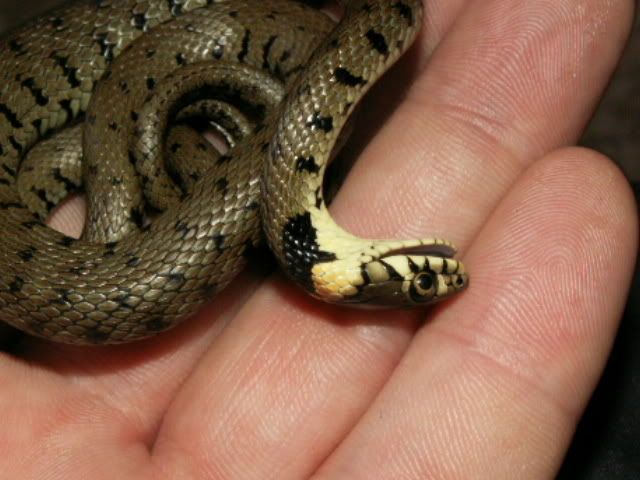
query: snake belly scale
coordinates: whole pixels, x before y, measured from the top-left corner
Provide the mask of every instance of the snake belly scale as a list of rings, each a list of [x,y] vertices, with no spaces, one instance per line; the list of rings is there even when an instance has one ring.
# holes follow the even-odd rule
[[[0,43],[0,279],[0,319],[30,334],[61,342],[80,344],[112,344],[143,339],[176,325],[227,285],[246,263],[246,253],[265,238],[286,274],[315,297],[333,303],[396,307],[428,304],[464,289],[469,280],[450,243],[437,239],[390,241],[360,239],[339,228],[330,217],[321,192],[324,173],[343,126],[366,91],[412,43],[423,20],[420,0],[355,0],[337,25],[318,10],[288,0],[82,0],[47,14],[8,34]],[[85,190],[89,207],[82,239],[72,239],[45,226],[46,216],[72,191]],[[221,154],[197,132],[202,123],[213,125],[231,148]]]

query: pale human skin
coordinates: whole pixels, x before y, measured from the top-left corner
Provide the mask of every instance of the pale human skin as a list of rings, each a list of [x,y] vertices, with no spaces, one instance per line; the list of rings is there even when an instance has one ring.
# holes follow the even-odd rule
[[[574,429],[606,362],[626,297],[637,249],[637,214],[630,188],[613,163],[596,152],[573,147],[597,102],[620,55],[632,21],[632,0],[561,0],[509,1],[430,0],[426,3],[425,28],[416,48],[375,92],[364,115],[391,111],[383,103],[402,100],[371,140],[331,210],[342,225],[361,235],[403,238],[437,235],[456,241],[472,279],[469,290],[429,311],[354,311],[324,305],[307,297],[277,274],[266,278],[246,272],[202,313],[170,333],[137,345],[89,349],[56,345],[26,338],[16,352],[0,356],[0,413],[0,476],[15,479],[334,479],[553,479],[571,440]],[[57,220],[66,231],[78,230],[79,217],[61,215]]]

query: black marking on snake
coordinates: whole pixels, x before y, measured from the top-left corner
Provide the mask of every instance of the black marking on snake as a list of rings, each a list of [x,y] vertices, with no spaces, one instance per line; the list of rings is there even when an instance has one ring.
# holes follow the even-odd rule
[[[175,56],[176,63],[181,66],[186,64],[186,60],[187,62],[185,55],[182,53],[177,53]]]
[[[298,281],[308,289],[313,289],[312,276],[312,269],[315,264],[332,261],[336,259],[335,254],[321,250],[317,241],[317,230],[313,225],[311,219],[310,212],[303,213],[289,218],[282,231],[283,250],[286,264],[292,277]]]
[[[378,260],[383,266],[389,275],[391,280],[401,281],[405,278],[399,274],[395,268],[391,265],[387,263],[382,259]]]
[[[95,164],[89,165],[87,172],[92,176],[94,176],[98,173],[98,169],[96,165]]]
[[[238,16],[238,12],[236,11],[230,11],[228,15],[232,18],[236,18]]]
[[[334,70],[334,77],[338,83],[351,87],[361,86],[366,84],[368,82],[361,76],[357,76],[353,74],[347,69],[342,67],[339,67]]]
[[[117,131],[118,127],[118,124],[115,122],[110,122],[108,125],[108,127],[110,130]]]
[[[133,257],[128,260],[127,260],[126,264],[127,266],[132,268],[137,266],[140,262],[141,260],[139,257],[135,256],[133,256]]]
[[[245,29],[244,35],[242,41],[241,50],[238,54],[237,58],[240,63],[243,63],[245,59],[248,52],[249,43],[251,34],[249,29]]]
[[[213,58],[218,59],[218,60],[222,58],[224,54],[225,50],[225,48],[224,44],[223,44],[218,41],[216,41],[216,43],[213,48],[212,50],[212,54]]]
[[[270,13],[268,14],[264,17],[272,20],[276,20],[276,18],[274,14],[272,13]]]
[[[150,77],[146,78],[146,85],[148,90],[152,90],[154,89],[156,85],[156,81],[154,78]]]
[[[0,209],[22,208],[23,208],[23,205],[21,203],[15,202],[0,202]]]
[[[174,229],[181,234],[182,239],[185,239],[189,232],[189,228],[187,224],[186,223],[179,220],[174,224]]]
[[[229,184],[228,180],[227,179],[223,177],[224,178],[219,178],[215,183],[215,185],[216,189],[224,195],[226,195]]]
[[[287,50],[284,50],[280,56],[279,61],[280,63],[284,62],[290,58],[291,54],[291,50]]]
[[[114,242],[109,242],[105,244],[104,245],[103,257],[109,257],[115,255],[115,248],[117,247],[118,243],[117,241],[112,241]]]
[[[139,30],[144,31],[146,30],[147,19],[144,13],[137,13],[139,14],[135,14],[132,16],[132,20],[131,22],[134,27],[135,28]]]
[[[51,22],[51,24],[54,28],[59,29],[63,26],[64,22],[64,19],[61,17],[54,17]]]
[[[380,54],[385,56],[389,54],[388,44],[384,35],[370,28],[365,35],[368,40],[373,48]]]
[[[53,53],[51,57],[58,65],[62,70],[69,84],[74,88],[80,87],[81,83],[77,76],[78,68],[69,66],[69,57],[60,55]]]
[[[366,3],[361,6],[362,11],[363,11],[367,13],[371,13],[372,9],[372,6],[368,3]]]
[[[10,135],[8,139],[10,143],[16,152],[21,153],[23,152],[24,146],[18,142],[14,135]]]
[[[145,53],[146,58],[149,59],[153,57],[156,53],[156,50],[152,48],[148,48]]]
[[[129,220],[133,223],[139,228],[142,228],[144,224],[144,215],[142,211],[137,207],[133,207],[132,209],[131,207],[130,213]]]
[[[137,112],[133,110],[130,113],[130,117],[132,121],[136,122],[138,120],[139,116],[138,112]]]
[[[31,94],[36,102],[40,106],[44,106],[48,104],[49,100],[47,96],[43,94],[43,88],[37,88],[35,84],[35,79],[32,77],[30,77],[21,82],[21,86],[27,89]]]
[[[64,235],[60,240],[59,242],[56,242],[60,245],[66,247],[70,247],[75,241],[76,240],[72,237]]]
[[[45,202],[45,207],[47,211],[51,211],[56,205],[55,203],[50,201],[47,197],[46,191],[43,189],[36,189],[35,187],[31,187],[30,191],[36,195],[44,204]]]
[[[15,55],[15,57],[25,55],[26,51],[22,49],[24,48],[22,44],[17,41],[16,39],[12,39],[8,44],[10,49]]]
[[[413,25],[414,21],[413,14],[411,7],[401,1],[399,1],[393,5],[393,8],[397,10],[399,14],[409,22],[409,25]]]
[[[321,206],[323,201],[322,194],[322,187],[317,187],[314,193],[315,197],[315,205],[318,210]]]
[[[53,303],[60,305],[66,305],[70,303],[70,299],[69,297],[72,292],[70,289],[66,288],[56,288],[55,290],[58,294],[60,296],[56,299],[52,300]]]
[[[225,235],[221,234],[216,234],[211,237],[211,238],[217,251],[220,252],[224,249]]]
[[[9,283],[9,291],[12,293],[16,293],[21,291],[25,283],[24,279],[16,275],[11,283]]]
[[[101,54],[109,64],[113,60],[114,56],[113,51],[115,44],[111,43],[108,38],[108,33],[99,33],[95,35],[95,39],[98,44],[100,48]]]
[[[270,144],[269,142],[263,142],[260,147],[260,149],[261,153],[265,154],[268,151]]]
[[[32,220],[30,221],[26,221],[21,223],[22,226],[27,229],[30,230],[37,226],[41,226],[43,225],[41,221],[37,220]]]
[[[130,93],[129,86],[127,82],[123,80],[121,80],[118,85],[121,91],[126,94]]]
[[[124,183],[122,178],[112,177],[110,180],[110,184],[113,186],[118,186]]]
[[[2,178],[0,178],[0,185],[5,185],[7,186],[11,184],[11,183],[8,179]]]
[[[262,54],[263,61],[262,68],[269,71],[270,67],[268,57],[271,49],[277,37],[276,35],[272,35],[263,46],[263,56]]]
[[[415,274],[419,273],[421,270],[419,266],[409,257],[407,257],[410,270]]]
[[[17,254],[24,262],[28,262],[32,260],[37,250],[34,246],[27,246],[26,248],[17,253]]]
[[[17,174],[15,169],[5,164],[2,164],[2,169],[10,176],[15,178]]]
[[[11,126],[15,129],[19,129],[23,128],[23,124],[18,118],[16,114],[4,103],[0,103],[0,112],[9,122]]]
[[[32,121],[32,125],[35,130],[42,133],[41,129],[42,127],[42,119],[39,118]]]
[[[319,173],[320,167],[315,161],[314,156],[305,157],[304,156],[297,157],[295,166],[297,172]]]
[[[178,142],[176,142],[172,144],[171,143],[170,150],[173,153],[175,153],[182,148],[182,144]]]
[[[58,103],[60,107],[67,115],[67,120],[70,120],[74,118],[73,109],[72,111],[71,105],[71,101],[70,99],[66,99],[58,102]]]
[[[321,130],[327,133],[331,132],[333,128],[333,118],[330,116],[322,116],[317,110],[308,121],[306,126]]]
[[[56,167],[52,169],[52,175],[55,180],[60,183],[63,184],[67,192],[79,190],[80,185],[67,177],[61,171],[60,167]]]
[[[217,165],[222,165],[222,164],[230,162],[232,160],[232,156],[228,154],[224,154],[219,156],[216,162]]]
[[[170,11],[173,16],[178,16],[182,14],[183,12],[183,7],[181,3],[175,0],[168,0],[168,4],[169,8]]]
[[[168,282],[164,286],[164,290],[175,290],[181,287],[186,281],[184,273],[178,272],[173,273],[163,274],[159,275],[168,278]]]

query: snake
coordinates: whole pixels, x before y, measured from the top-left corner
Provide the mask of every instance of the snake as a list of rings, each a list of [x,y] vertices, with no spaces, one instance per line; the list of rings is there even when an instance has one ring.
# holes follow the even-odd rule
[[[427,305],[462,291],[470,280],[451,242],[436,238],[409,240],[375,240],[356,237],[333,222],[323,188],[325,173],[339,146],[355,109],[369,89],[411,45],[419,33],[423,15],[421,0],[354,0],[347,3],[339,22],[319,9],[290,0],[76,0],[31,20],[1,37],[0,48],[0,319],[25,333],[56,342],[84,345],[102,345],[138,341],[172,328],[222,291],[266,243],[288,278],[319,300],[350,306],[400,308]],[[49,213],[74,192],[85,192],[87,204],[85,228],[80,238],[72,238],[47,226]],[[214,131],[222,148],[206,138],[207,131]]]

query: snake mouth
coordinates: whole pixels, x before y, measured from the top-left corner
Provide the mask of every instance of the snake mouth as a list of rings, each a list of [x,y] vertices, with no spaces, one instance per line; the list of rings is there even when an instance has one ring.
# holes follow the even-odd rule
[[[453,258],[457,252],[453,246],[444,244],[431,244],[429,245],[419,245],[391,250],[381,257],[383,259],[387,257],[398,255],[435,256],[445,258]]]

